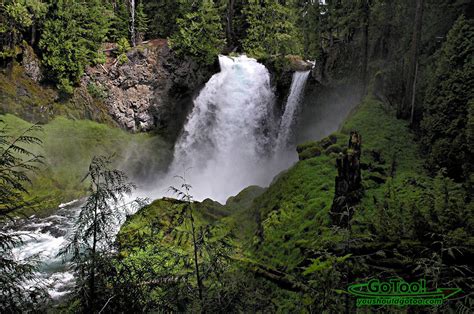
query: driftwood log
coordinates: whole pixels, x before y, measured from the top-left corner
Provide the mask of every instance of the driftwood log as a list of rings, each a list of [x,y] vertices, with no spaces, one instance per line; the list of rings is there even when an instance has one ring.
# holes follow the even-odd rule
[[[336,164],[338,173],[335,180],[335,193],[330,213],[331,224],[346,228],[354,212],[354,207],[360,200],[362,195],[361,174],[360,164],[361,148],[362,141],[361,136],[357,131],[351,131],[347,151],[340,154],[336,161]]]

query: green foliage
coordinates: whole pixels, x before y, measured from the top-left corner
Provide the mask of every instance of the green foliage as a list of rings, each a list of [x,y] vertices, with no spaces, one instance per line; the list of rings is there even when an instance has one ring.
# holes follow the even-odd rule
[[[12,212],[32,205],[25,202],[24,195],[27,191],[25,185],[31,181],[28,171],[34,171],[38,169],[38,165],[42,160],[42,156],[31,151],[24,146],[29,145],[38,145],[43,142],[33,134],[40,129],[35,124],[22,131],[17,137],[6,132],[11,132],[5,124],[3,120],[0,121],[3,124],[0,130],[0,149],[1,163],[0,182],[2,182],[2,191],[1,195],[2,199],[0,211],[2,222],[5,222],[6,218],[12,219]]]
[[[5,7],[5,11],[9,18],[10,18],[15,21],[15,22],[17,26],[22,28],[29,27],[32,23],[32,19],[30,15],[26,6],[19,1],[14,1],[11,3],[6,5]]]
[[[112,17],[107,38],[114,42],[118,42],[122,38],[129,38],[129,31],[130,25],[129,12],[125,1],[119,1],[115,3],[113,13],[114,13]]]
[[[157,308],[178,311],[186,309],[198,309],[217,301],[210,296],[214,291],[221,288],[219,279],[229,266],[229,257],[231,253],[231,249],[227,235],[218,225],[213,224],[214,219],[208,220],[212,211],[203,204],[167,199],[156,201],[142,209],[124,224],[117,238],[120,248],[121,259],[119,264],[131,266],[137,271],[130,278],[130,283],[136,283],[144,278],[158,280],[162,283],[146,290],[147,295],[140,306],[148,308]],[[189,199],[185,191],[182,196]],[[198,293],[201,288],[202,296]]]
[[[93,61],[94,64],[105,64],[107,60],[107,57],[105,53],[101,50],[99,50],[96,57]]]
[[[131,48],[129,41],[125,38],[120,38],[120,39],[117,43],[117,52],[119,55],[124,54],[126,54]]]
[[[137,6],[136,11],[136,24],[137,40],[139,43],[143,40],[148,29],[149,20],[146,13],[145,12],[143,2],[142,0]]]
[[[319,156],[320,154],[321,156],[321,148],[317,145],[305,145],[303,150],[299,145],[299,147],[301,150],[298,154],[300,160],[303,160]]]
[[[86,120],[69,120],[63,117],[59,117],[44,125],[42,133],[35,133],[36,136],[41,136],[43,143],[41,148],[27,146],[31,151],[44,156],[44,166],[31,176],[32,185],[26,198],[28,200],[39,199],[38,211],[30,209],[24,212],[28,215],[44,216],[52,213],[58,205],[87,195],[87,184],[81,181],[87,172],[90,161],[95,155],[115,154],[116,165],[127,164],[126,170],[132,179],[149,180],[149,175],[163,171],[163,167],[168,164],[171,157],[171,146],[160,137],[142,133],[138,134],[130,134],[120,129]],[[31,126],[31,124],[11,115],[2,116],[2,118],[11,128],[12,134],[18,135]]]
[[[468,113],[472,111],[474,95],[474,23],[461,16],[449,32],[446,41],[436,57],[436,64],[428,88],[425,100],[423,118],[421,125],[423,137],[422,142],[425,151],[428,155],[428,165],[433,172],[441,168],[446,168],[450,176],[458,180],[468,178],[472,171],[472,159],[474,155],[474,143],[469,140],[467,127],[469,118]]]
[[[195,12],[186,13],[184,17],[177,19],[178,31],[170,37],[169,42],[171,47],[178,55],[185,56],[189,55],[194,58],[199,62],[206,64],[210,64],[214,61],[216,57],[221,51],[225,43],[223,36],[223,31],[218,12],[213,0],[204,0]]]
[[[322,51],[322,41],[324,25],[323,20],[325,16],[321,14],[323,9],[319,1],[303,1],[298,16],[298,25],[302,32],[303,53],[309,60],[320,59]]]
[[[22,33],[29,28],[33,26],[34,23],[40,23],[36,21],[43,18],[47,10],[47,4],[42,2],[41,0],[10,0],[2,2],[0,9],[0,58],[8,58],[15,57],[19,52],[17,45],[22,41],[23,37]]]
[[[164,0],[160,1],[148,0],[141,0],[144,4],[144,10],[149,18],[147,34],[148,33],[150,38],[167,38],[177,31],[178,27],[176,21],[179,16],[187,13],[187,5],[186,1],[178,0]]]
[[[30,280],[36,280],[35,275],[36,265],[33,258],[19,260],[13,255],[12,250],[24,241],[24,235],[10,232],[8,223],[12,221],[13,215],[27,208],[34,208],[35,204],[26,200],[25,195],[31,182],[30,173],[37,170],[43,158],[29,150],[26,146],[31,145],[40,145],[41,141],[38,137],[34,136],[34,132],[39,130],[38,126],[34,125],[26,129],[19,135],[12,135],[6,124],[0,120],[0,238],[0,312],[23,312],[40,305],[46,298],[44,289],[39,285],[25,286],[24,282]]]
[[[262,5],[261,1],[251,1],[249,5],[245,7],[245,14],[247,18],[248,27],[246,36],[242,41],[243,50],[252,57],[261,58],[271,55],[301,54],[302,50],[300,35],[296,26],[296,16],[294,11],[290,8],[276,2],[265,0]]]
[[[91,82],[87,85],[87,89],[91,96],[98,98],[103,99],[107,98],[107,92],[106,88],[99,84],[92,82]]]
[[[331,228],[328,221],[328,213],[333,199],[335,170],[334,156],[324,154],[298,162],[294,167],[279,175],[265,192],[254,200],[252,206],[259,216],[255,229],[254,245],[246,254],[267,267],[284,271],[286,277],[294,276],[300,284],[309,288],[299,295],[278,295],[276,291],[272,294],[279,310],[294,311],[310,310],[319,312],[330,309],[335,312],[341,312],[346,306],[340,291],[347,289],[346,276],[354,280],[364,276],[378,274],[377,267],[386,263],[400,263],[407,271],[406,276],[411,276],[409,269],[420,269],[433,272],[439,265],[441,272],[434,278],[431,273],[425,275],[443,285],[451,284],[448,278],[456,278],[456,283],[465,288],[473,281],[470,275],[466,277],[455,274],[442,259],[443,254],[452,254],[457,258],[472,251],[472,214],[472,210],[462,186],[442,177],[433,179],[423,172],[424,160],[419,156],[413,136],[408,130],[407,123],[394,118],[395,111],[374,100],[367,97],[343,126],[342,134],[336,133],[337,144],[347,142],[347,134],[352,130],[357,130],[362,136],[362,176],[365,193],[352,221],[350,230]],[[337,145],[329,138],[316,143],[310,142],[297,146],[300,152],[318,146]],[[397,248],[397,255],[391,259],[387,257],[392,244]],[[443,253],[427,247],[436,246],[440,240],[443,244]],[[437,254],[438,265],[428,260],[431,254]],[[365,253],[359,256],[357,252],[371,252],[370,264]],[[468,265],[460,264],[459,271],[465,271]],[[466,217],[464,222],[459,217]]]
[[[117,46],[117,58],[119,65],[121,65],[129,61],[127,54],[127,53],[131,48],[129,41],[125,38],[122,38],[118,41]]]
[[[60,0],[53,8],[49,18],[45,21],[42,35],[39,44],[42,51],[43,63],[47,68],[50,74],[50,78],[57,83],[59,89],[69,94],[72,92],[73,85],[77,84],[84,71],[85,67],[91,64],[93,60],[97,58],[97,51],[104,40],[108,31],[110,12],[105,9],[98,0],[91,1],[88,6],[84,6],[81,1],[73,0]]]
[[[120,224],[122,213],[129,205],[125,203],[125,196],[130,195],[135,186],[129,182],[124,172],[110,168],[112,162],[110,157],[99,156],[93,158],[86,176],[83,180],[90,178],[89,196],[82,206],[76,221],[73,233],[69,236],[67,244],[60,251],[60,255],[70,255],[77,276],[76,281],[81,300],[81,307],[86,311],[94,312],[97,307],[98,292],[96,281],[96,276],[99,256],[102,255],[102,251],[112,245],[112,237],[114,229]]]

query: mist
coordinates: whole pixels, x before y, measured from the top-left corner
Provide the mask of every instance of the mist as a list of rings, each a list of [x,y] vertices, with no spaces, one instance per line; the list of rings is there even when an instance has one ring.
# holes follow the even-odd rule
[[[343,123],[360,101],[362,96],[362,88],[357,85],[352,85],[340,86],[331,88],[320,85],[314,81],[308,84],[308,91],[305,95],[300,115],[296,132],[296,142],[301,143],[312,140],[319,140],[340,129]]]

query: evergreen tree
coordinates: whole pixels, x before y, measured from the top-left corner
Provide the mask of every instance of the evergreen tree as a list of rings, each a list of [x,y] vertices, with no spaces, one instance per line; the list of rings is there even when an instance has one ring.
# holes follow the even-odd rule
[[[109,29],[109,32],[107,36],[110,41],[117,42],[121,38],[129,38],[129,13],[126,5],[124,0],[120,0],[113,4],[113,14]]]
[[[302,31],[303,35],[303,50],[304,54],[307,58],[312,59],[319,57],[322,51],[321,28],[322,28],[321,21],[322,16],[321,13],[321,6],[319,1],[311,2],[313,1],[303,1],[299,8],[299,17],[298,24]]]
[[[145,12],[143,2],[140,2],[137,7],[136,10],[136,24],[137,42],[138,44],[142,42],[148,29],[148,26],[149,20]]]
[[[149,38],[167,38],[176,32],[178,28],[176,21],[178,17],[188,12],[183,10],[187,6],[183,6],[181,0],[163,0],[159,1],[151,0],[142,0],[144,7],[144,12],[149,18],[147,34]]]
[[[199,299],[202,307],[203,305],[203,287],[202,278],[200,272],[199,262],[198,258],[199,254],[199,246],[198,233],[196,229],[195,222],[195,215],[193,205],[193,199],[190,193],[191,185],[187,183],[184,176],[178,176],[182,181],[181,189],[173,187],[169,187],[181,200],[185,202],[185,206],[182,212],[182,220],[188,220],[191,226],[194,268],[198,289]]]
[[[224,34],[219,14],[213,0],[204,0],[196,11],[185,14],[184,18],[177,19],[178,31],[170,37],[170,46],[178,54],[182,56],[190,55],[200,62],[207,64],[212,63],[217,55],[223,48],[225,43]]]
[[[97,56],[99,47],[105,40],[109,25],[110,14],[99,0],[91,0],[86,7],[81,1],[75,0],[60,0],[54,5],[50,18],[46,20],[43,33],[39,45],[43,54],[43,62],[49,71],[51,79],[57,83],[59,88],[65,92],[72,93],[73,89],[73,85],[77,83],[82,75],[86,66],[92,63]]]
[[[252,1],[245,7],[244,12],[246,14],[248,26],[246,37],[242,40],[242,44],[244,51],[252,56],[259,58],[270,55],[300,54],[302,50],[300,35],[296,26],[296,14],[292,7],[283,5],[275,1],[265,0],[263,1]]]
[[[77,283],[81,298],[82,306],[93,314],[96,307],[97,294],[96,273],[105,249],[109,248],[112,240],[111,236],[114,232],[114,228],[119,224],[121,218],[120,209],[125,210],[124,196],[132,192],[134,185],[128,182],[125,174],[121,171],[114,169],[110,169],[111,161],[110,157],[99,156],[92,159],[87,176],[91,181],[89,191],[89,196],[82,207],[76,222],[73,234],[69,238],[68,243],[60,252],[61,256],[71,252],[73,262],[77,275]]]
[[[20,0],[11,0],[0,3],[0,58],[6,58],[13,57],[21,51],[16,46],[20,43],[23,38],[23,32],[30,28],[32,29],[31,35],[32,37],[32,42],[34,42],[36,25],[34,24],[45,15],[48,6],[40,0],[18,1]]]
[[[423,117],[421,124],[422,136],[422,142],[424,149],[427,154],[429,167],[434,171],[443,167],[447,168],[448,175],[456,179],[467,179],[472,173],[472,160],[474,152],[473,145],[468,134],[468,127],[469,112],[473,111],[472,107],[474,96],[474,26],[473,21],[461,16],[454,25],[448,34],[447,39],[437,56],[436,65],[431,76],[425,99]]]
[[[30,260],[17,260],[12,253],[13,248],[22,243],[21,234],[11,234],[6,223],[12,221],[12,214],[16,215],[26,208],[31,208],[35,204],[24,199],[27,192],[27,184],[31,183],[30,178],[30,172],[36,170],[43,158],[27,149],[25,145],[41,145],[41,140],[34,135],[40,128],[36,125],[29,128],[18,136],[11,136],[5,124],[0,129],[0,312],[5,313],[26,312],[46,300],[46,293],[35,277],[34,272],[36,268],[34,262]],[[30,287],[23,285],[27,279],[37,283]]]

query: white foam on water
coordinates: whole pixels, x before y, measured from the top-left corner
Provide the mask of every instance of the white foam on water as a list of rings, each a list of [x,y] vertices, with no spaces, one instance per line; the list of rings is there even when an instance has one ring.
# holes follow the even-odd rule
[[[154,193],[160,195],[171,185],[179,186],[179,181],[173,180],[173,176],[186,174],[186,180],[192,187],[192,193],[195,199],[200,200],[208,198],[224,203],[228,197],[236,194],[249,185],[267,186],[275,175],[287,168],[298,159],[294,148],[282,144],[277,150],[279,133],[285,132],[285,137],[279,140],[281,143],[290,138],[290,131],[285,129],[293,126],[291,122],[297,112],[296,108],[302,92],[297,88],[302,89],[310,71],[296,74],[297,83],[293,85],[282,121],[276,113],[274,92],[270,83],[270,75],[266,67],[255,60],[242,55],[234,58],[223,56],[219,57],[221,71],[211,77],[194,101],[194,107],[175,146],[173,161],[166,178],[160,182],[160,189]]]

